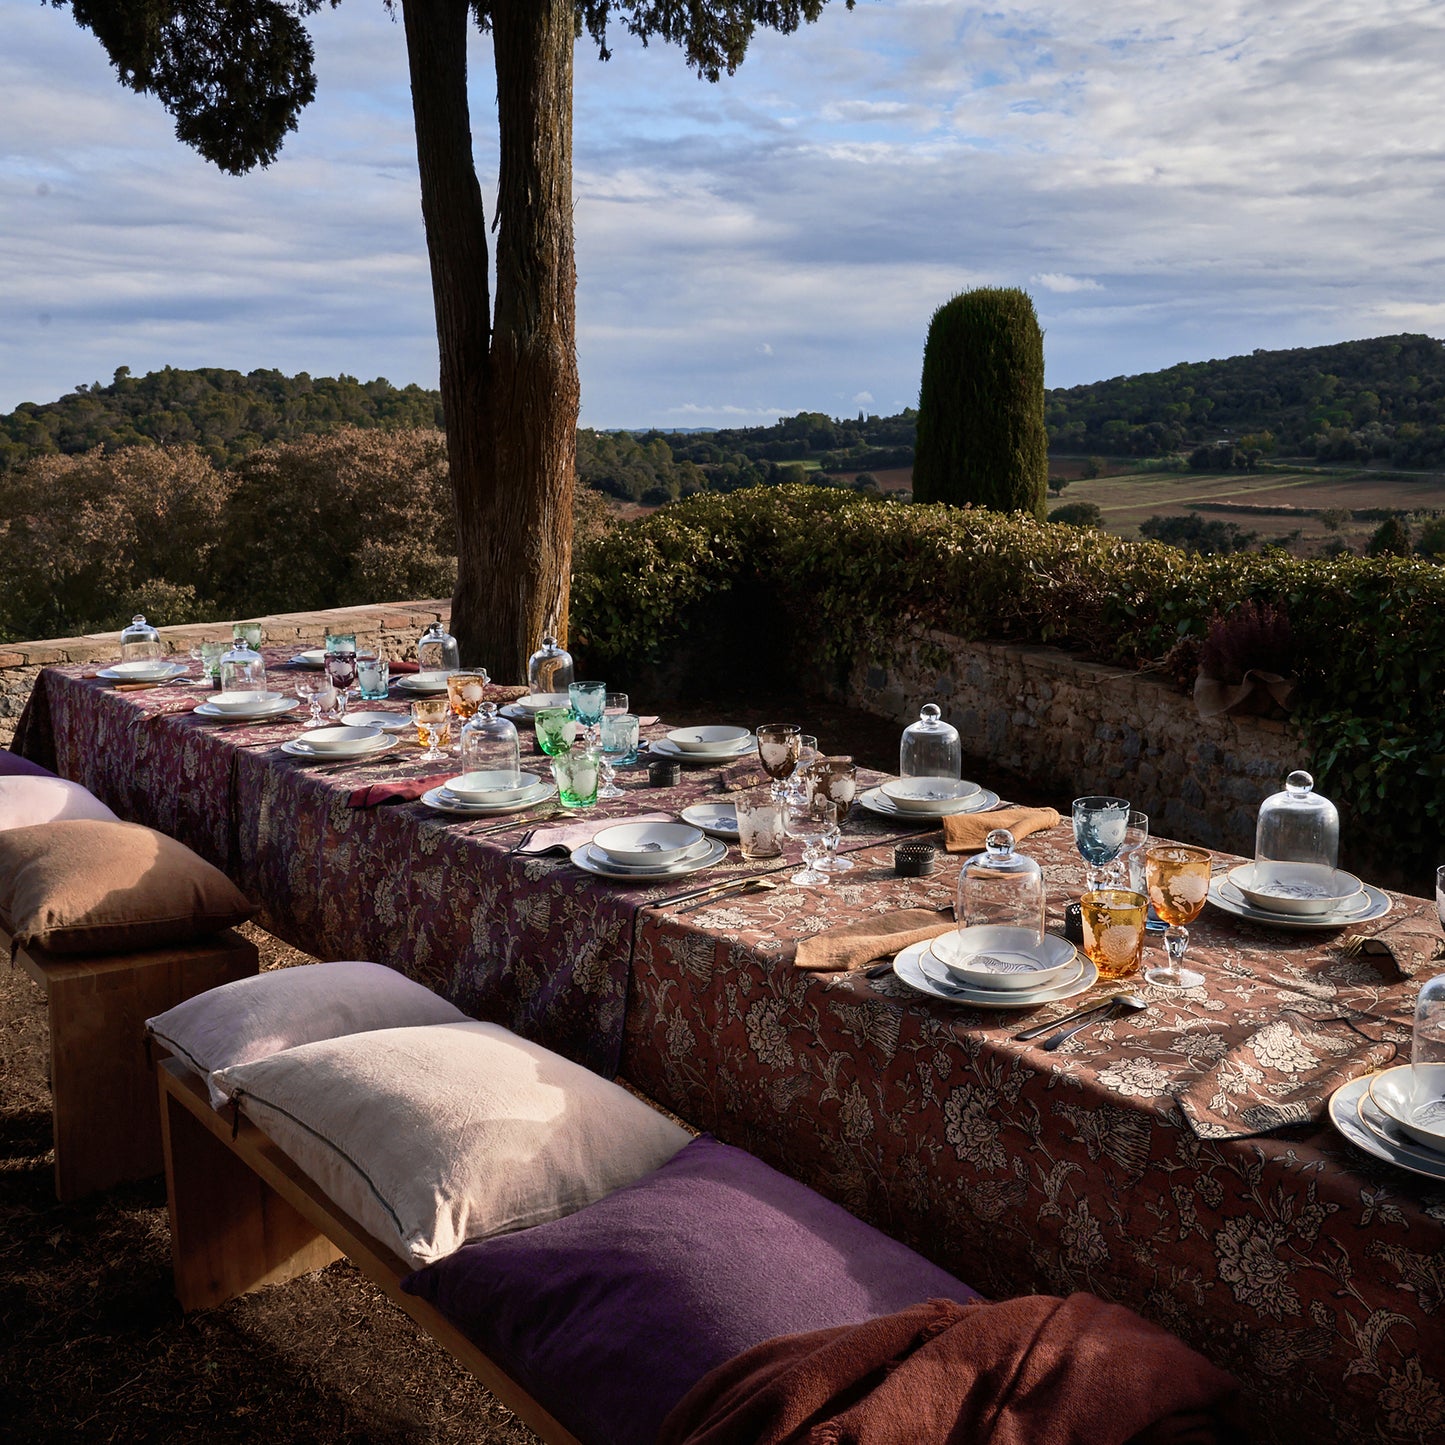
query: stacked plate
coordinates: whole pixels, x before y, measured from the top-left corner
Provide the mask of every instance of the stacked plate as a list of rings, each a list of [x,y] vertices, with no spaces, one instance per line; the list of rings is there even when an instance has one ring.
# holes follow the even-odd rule
[[[503,715],[517,721],[534,721],[537,713],[548,708],[570,708],[570,698],[568,693],[537,693],[526,695],[502,707],[500,711]]]
[[[399,740],[377,728],[341,725],[314,729],[281,745],[281,750],[291,756],[312,761],[342,761],[368,758],[394,748]]]
[[[1329,1102],[1330,1119],[1338,1131],[1364,1152],[1420,1175],[1445,1181],[1445,1064],[1397,1066],[1347,1083],[1335,1091]]]
[[[650,743],[650,752],[690,764],[715,764],[740,758],[756,749],[756,739],[746,728],[729,725],[707,725],[673,730],[664,738]]]
[[[705,836],[700,829],[687,824],[654,823],[619,825],[602,830],[592,840],[571,852],[572,861],[586,871],[605,877],[630,880],[658,879],[688,874],[714,865],[727,855],[726,842]]]
[[[1000,800],[998,794],[967,780],[935,778],[891,779],[881,786],[865,790],[857,799],[866,809],[902,822],[931,822],[948,815],[986,811],[997,806]]]
[[[1343,896],[1325,896],[1322,908],[1320,897],[1286,898],[1277,892],[1263,893],[1253,889],[1253,865],[1244,865],[1211,880],[1209,900],[1223,911],[1251,922],[1287,929],[1306,930],[1336,929],[1354,924],[1374,921],[1390,912],[1393,903],[1386,893],[1367,884],[1360,884],[1357,891]],[[1243,875],[1244,889],[1236,879],[1236,875]],[[1341,874],[1341,878],[1351,880],[1353,875]],[[1308,911],[1299,910],[1302,903]]]
[[[132,683],[148,682],[153,683],[168,682],[186,673],[188,669],[184,664],[170,663],[160,659],[121,662],[99,669],[96,675],[100,678],[113,682]]]
[[[473,772],[452,778],[446,783],[423,794],[421,801],[437,811],[465,815],[498,815],[523,811],[556,796],[556,784],[531,773],[504,776],[496,773]]]
[[[447,692],[447,680],[449,673],[444,670],[418,671],[414,674],[404,674],[393,679],[396,687],[402,691],[420,695],[435,695]]]
[[[313,670],[322,670],[325,665],[326,649],[307,650],[292,656],[290,660],[290,666]],[[362,660],[374,658],[378,655],[374,652],[358,651],[356,657]]]
[[[347,725],[378,729],[383,732],[400,734],[406,732],[414,726],[408,714],[381,710],[373,711],[348,712],[343,715]]]
[[[894,962],[894,972],[904,983],[930,996],[982,1008],[1019,1009],[1070,998],[1091,987],[1098,979],[1097,969],[1066,940],[1050,934],[1039,935],[1028,929],[990,926],[958,930],[900,951]]]
[[[239,691],[230,693],[217,694],[196,706],[192,711],[198,716],[214,720],[242,721],[273,718],[291,713],[297,706],[297,699],[278,692]]]

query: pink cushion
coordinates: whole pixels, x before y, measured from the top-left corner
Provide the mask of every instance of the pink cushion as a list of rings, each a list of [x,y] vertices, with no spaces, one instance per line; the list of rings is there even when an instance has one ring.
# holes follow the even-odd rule
[[[52,776],[0,776],[0,831],[65,820],[118,821],[117,816],[80,784]]]
[[[26,776],[49,777],[55,776],[49,769],[5,749],[0,749],[0,778],[15,776]]]

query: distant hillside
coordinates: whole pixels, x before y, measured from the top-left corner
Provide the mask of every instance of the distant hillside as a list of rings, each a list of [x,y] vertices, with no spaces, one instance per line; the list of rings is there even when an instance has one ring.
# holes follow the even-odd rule
[[[1273,351],[1199,363],[1185,363],[1160,371],[1048,392],[1046,414],[1052,450],[1078,454],[1158,456],[1226,439],[1267,455],[1308,456],[1324,462],[1364,462],[1383,458],[1398,467],[1430,468],[1445,465],[1445,343],[1424,335],[1400,335],[1320,347]]]

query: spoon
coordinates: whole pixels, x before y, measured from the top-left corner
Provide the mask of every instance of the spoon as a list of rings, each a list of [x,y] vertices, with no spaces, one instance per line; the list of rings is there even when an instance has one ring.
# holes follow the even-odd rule
[[[1047,1039],[1041,1046],[1045,1051],[1055,1051],[1068,1039],[1084,1028],[1127,1014],[1144,1010],[1149,1006],[1147,1000],[1135,992],[1117,996],[1103,1011]]]

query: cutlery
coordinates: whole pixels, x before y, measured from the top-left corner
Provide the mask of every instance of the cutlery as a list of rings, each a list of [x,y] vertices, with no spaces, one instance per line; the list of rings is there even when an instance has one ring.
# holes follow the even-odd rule
[[[708,895],[741,887],[765,877],[767,874],[755,874],[745,878],[737,878],[726,880],[661,899],[651,901],[643,906],[651,908],[662,908],[702,898]],[[767,871],[771,873],[797,865],[790,863],[786,863]]]
[[[1125,990],[1116,988],[1087,1005],[1063,1016],[1025,1030],[1013,1036],[1015,1040],[1026,1041],[1039,1037],[1058,1027],[1092,1015],[1109,1006]]]
[[[556,819],[571,819],[580,815],[574,810],[555,808],[529,816],[513,815],[504,821],[471,827],[468,831],[468,836],[483,836]],[[530,832],[523,842],[530,840]],[[517,847],[523,846],[520,842]]]
[[[1041,1047],[1046,1051],[1055,1051],[1070,1037],[1085,1028],[1126,1014],[1146,1010],[1149,1002],[1138,994],[1126,993],[1117,996],[1107,1002],[1100,1016],[1087,1018],[1046,1040]]]
[[[735,891],[740,894],[770,891],[783,885],[771,878],[752,878],[741,884],[737,885]],[[713,895],[697,899],[673,910],[677,915],[710,905],[714,900]]]

